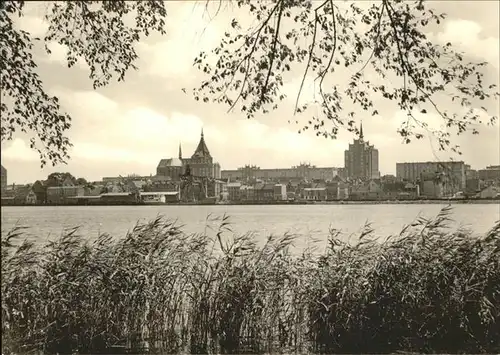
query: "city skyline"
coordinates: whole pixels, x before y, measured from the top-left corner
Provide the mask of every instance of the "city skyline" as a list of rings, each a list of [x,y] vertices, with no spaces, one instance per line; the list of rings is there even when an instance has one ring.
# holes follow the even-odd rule
[[[229,21],[230,14],[221,12],[202,35],[203,29],[208,22],[208,17],[193,26],[193,18],[202,18],[204,6],[193,9],[193,3],[169,3],[170,13],[166,38],[153,37],[139,46],[140,63],[138,72],[129,72],[124,83],[112,83],[109,87],[93,91],[85,70],[79,65],[69,70],[62,62],[64,49],[54,45],[52,55],[36,54],[41,58],[40,73],[49,92],[59,95],[63,106],[75,119],[69,135],[74,144],[68,164],[40,169],[37,153],[29,148],[27,136],[17,135],[13,141],[2,143],[2,164],[9,171],[9,182],[26,183],[45,178],[50,172],[67,171],[90,180],[98,180],[103,176],[114,176],[135,173],[141,175],[154,174],[158,161],[164,157],[176,157],[179,141],[186,152],[195,150],[202,126],[212,155],[220,164],[222,170],[236,169],[247,164],[253,164],[265,168],[286,168],[304,161],[317,166],[344,167],[344,152],[356,136],[343,131],[335,141],[314,136],[313,132],[297,135],[298,126],[288,123],[288,119],[307,120],[315,111],[309,111],[304,115],[293,116],[294,95],[300,85],[301,71],[287,79],[288,101],[278,110],[248,121],[240,112],[227,113],[225,107],[212,104],[196,103],[192,97],[181,92],[181,87],[191,87],[200,82],[201,75],[191,64],[198,51],[213,48],[224,32],[223,24]],[[498,42],[498,22],[488,17],[488,13],[498,12],[498,2],[480,2],[472,4],[467,2],[449,3],[435,3],[440,11],[449,12],[449,17],[434,35],[437,40],[461,40],[460,48],[475,59],[483,59],[492,63],[491,77],[499,77]],[[396,162],[447,160],[451,155],[440,151],[426,139],[403,145],[396,131],[404,113],[389,107],[379,116],[360,116],[363,120],[364,135],[379,151],[380,175],[396,174]],[[462,160],[476,169],[498,164],[500,159],[498,145],[500,134],[497,126],[481,127],[479,136],[465,135],[454,139],[462,148],[463,156],[454,156],[455,160]],[[20,22],[20,26],[35,35],[42,34],[41,11],[31,4],[32,10]],[[305,99],[313,97],[311,85],[306,85]],[[466,11],[468,6],[474,6],[474,11]],[[498,101],[493,107],[498,115]]]
[[[134,175],[143,176],[156,175],[158,161],[173,158],[177,155],[167,153],[160,156],[157,162],[151,166],[151,170],[144,169],[139,171],[135,170],[115,172],[108,170],[111,173],[103,174],[98,171],[93,175],[87,176],[83,174],[76,173],[69,168],[71,164],[46,167],[43,169],[38,169],[39,171],[35,178],[21,172],[21,179],[15,180],[19,173],[15,171],[11,174],[11,168],[3,165],[9,172],[9,184],[29,184],[36,180],[44,180],[50,173],[57,172],[68,172],[75,176],[82,177],[89,181],[100,181],[103,177],[110,176],[123,176]],[[221,171],[234,170],[250,165],[254,165],[261,169],[287,169],[302,164],[308,164],[320,168],[328,166],[342,169],[346,168],[343,163],[337,165],[329,164],[317,164],[309,159],[303,159],[287,166],[264,164],[256,164],[246,161],[242,161],[233,167],[220,166]],[[381,176],[388,175],[392,175],[396,176],[397,165],[403,163],[423,163],[443,161],[451,161],[446,159],[440,160],[430,158],[428,159],[395,161],[391,171],[387,171],[379,170]],[[459,156],[452,161],[461,161],[470,166],[472,170],[477,170],[484,169],[488,166],[498,165],[500,161],[488,163],[484,165],[479,165],[465,160]],[[178,150],[182,145],[182,149],[188,151],[195,151],[198,143],[186,145],[181,142],[176,146]],[[354,136],[352,141],[340,152],[345,153],[356,139]],[[383,166],[388,164],[383,164],[383,157],[379,154],[379,165]],[[33,157],[34,164],[38,167],[38,161]],[[217,158],[219,161],[224,160]],[[2,157],[2,165],[4,161]]]
[[[75,176],[91,181],[101,181],[118,177],[169,176],[174,179],[184,173],[188,165],[193,166],[195,175],[208,176],[220,180],[230,180],[232,176],[244,178],[244,171],[255,169],[259,171],[274,171],[272,175],[281,170],[295,170],[309,167],[315,170],[314,176],[320,174],[323,180],[325,174],[335,176],[342,170],[342,176],[351,179],[359,178],[368,180],[379,179],[384,176],[404,177],[402,170],[403,166],[423,166],[434,165],[438,166],[458,163],[465,169],[463,173],[468,169],[473,171],[486,170],[495,167],[495,165],[489,165],[477,168],[463,160],[448,160],[444,161],[429,160],[396,162],[396,168],[394,173],[382,173],[371,168],[371,161],[366,167],[366,172],[352,171],[350,165],[364,164],[364,158],[353,157],[355,162],[347,160],[347,153],[359,152],[357,147],[366,146],[369,152],[373,151],[378,152],[376,148],[363,139],[363,128],[361,124],[359,139],[353,139],[353,143],[345,150],[346,158],[344,166],[318,166],[305,161],[286,167],[264,167],[246,163],[232,169],[222,169],[218,162],[214,161],[205,142],[203,130],[198,144],[192,157],[186,159],[182,154],[182,143],[178,147],[178,156],[162,157],[157,165],[155,172],[140,174],[129,172],[122,174],[111,174],[107,176],[100,176],[95,179],[91,179],[86,176]],[[7,170],[2,164],[2,187],[7,185]],[[19,184],[32,184],[33,180],[21,182],[9,180],[8,185]],[[378,153],[376,153],[374,165],[378,168],[379,158]],[[201,157],[201,161],[192,161],[194,156]],[[73,175],[69,170],[63,172]],[[370,160],[372,155],[367,155]],[[222,172],[222,177],[217,176]],[[210,169],[216,169],[210,173]],[[44,177],[36,180],[44,180]],[[332,168],[336,172],[330,171]],[[62,174],[62,170],[57,172]]]

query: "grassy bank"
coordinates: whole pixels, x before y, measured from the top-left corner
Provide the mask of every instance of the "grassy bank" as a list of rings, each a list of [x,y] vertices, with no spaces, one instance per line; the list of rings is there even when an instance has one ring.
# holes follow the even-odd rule
[[[328,247],[319,254],[305,249],[301,255],[292,254],[289,249],[294,236],[269,237],[265,246],[258,246],[251,234],[237,236],[232,233],[226,217],[222,218],[218,229],[197,235],[186,235],[174,221],[159,218],[147,224],[138,225],[123,238],[116,240],[105,234],[90,242],[75,229],[41,247],[22,239],[23,230],[17,229],[2,237],[2,354],[42,351],[49,353],[108,353],[127,350],[172,353],[391,353],[399,351],[453,353],[499,353],[500,347],[500,221],[485,236],[476,237],[466,230],[451,231],[446,228],[451,209],[446,208],[433,220],[418,219],[396,236],[379,239],[367,226],[355,242],[347,243],[334,231],[330,232]]]

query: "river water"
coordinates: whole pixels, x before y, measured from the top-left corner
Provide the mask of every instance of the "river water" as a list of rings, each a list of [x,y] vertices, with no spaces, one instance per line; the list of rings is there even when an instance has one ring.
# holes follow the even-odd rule
[[[366,222],[370,222],[377,235],[385,236],[398,233],[404,225],[413,222],[417,216],[434,217],[444,205],[430,204],[414,205],[361,205],[250,205],[182,206],[114,206],[2,207],[1,212],[1,224],[2,234],[16,225],[29,226],[28,233],[38,240],[50,239],[61,234],[65,228],[79,227],[82,234],[95,237],[100,233],[108,233],[116,237],[123,237],[138,221],[147,222],[160,215],[177,220],[179,224],[183,224],[186,232],[209,232],[220,224],[213,218],[228,215],[232,230],[237,233],[255,232],[262,241],[270,234],[280,235],[286,232],[326,240],[330,228],[341,230],[346,236],[359,231]],[[478,233],[483,233],[490,229],[500,217],[500,204],[458,204],[453,206],[452,216],[453,220],[452,227],[466,226]]]

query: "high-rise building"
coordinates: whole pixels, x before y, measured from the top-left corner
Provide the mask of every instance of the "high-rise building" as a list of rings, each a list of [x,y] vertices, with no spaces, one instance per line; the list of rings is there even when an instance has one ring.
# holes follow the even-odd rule
[[[345,151],[345,168],[347,177],[351,179],[359,179],[366,180],[380,178],[379,165],[379,154],[377,149],[367,141],[364,141],[363,130],[362,124],[361,123],[359,138],[349,145],[349,149]]]

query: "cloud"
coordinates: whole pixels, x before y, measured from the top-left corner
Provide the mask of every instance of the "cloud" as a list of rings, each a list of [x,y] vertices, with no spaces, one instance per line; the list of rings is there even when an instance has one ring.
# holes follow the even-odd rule
[[[107,116],[112,115],[119,110],[119,103],[96,91],[77,91],[65,93],[59,91],[58,96],[66,98],[66,103],[71,105],[72,109],[85,112],[86,118],[93,120],[97,119],[101,120]]]
[[[143,107],[137,107],[127,112],[119,119],[123,121],[122,128],[122,133],[127,137],[133,140],[142,141],[156,141],[161,142],[167,140],[172,141],[179,141],[180,137],[184,137],[184,140],[193,143],[199,139],[197,135],[193,137],[192,132],[200,133],[203,126],[203,122],[200,118],[193,115],[188,115],[176,112],[169,117],[160,114],[150,109]]]
[[[116,102],[99,92],[69,92],[61,90],[56,90],[63,106],[72,116],[74,120],[70,136],[74,145],[70,152],[72,161],[88,161],[97,166],[106,162],[121,163],[132,165],[149,166],[149,171],[154,172],[159,159],[177,156],[178,143],[182,143],[184,156],[190,156],[194,151],[199,140],[201,129],[204,129],[205,139],[214,159],[222,164],[224,168],[235,168],[251,161],[261,161],[262,165],[284,167],[296,164],[300,161],[308,160],[319,165],[340,166],[341,159],[334,161],[332,151],[338,151],[337,156],[342,157],[341,153],[345,142],[319,139],[313,135],[298,134],[289,127],[274,128],[255,120],[239,119],[229,119],[219,125],[214,125],[194,114],[179,112],[165,114],[144,106],[130,104],[121,106]],[[23,141],[19,140],[15,143],[28,150]]]
[[[45,60],[51,62],[56,62],[63,65],[67,65],[67,56],[68,48],[66,45],[62,45],[54,41],[47,43],[47,47],[50,51],[50,54],[46,54]]]
[[[226,106],[209,103],[198,103],[180,91],[186,81],[195,84],[202,80],[203,74],[191,66],[193,58],[199,51],[213,48],[234,16],[242,23],[252,20],[246,13],[238,10],[221,12],[202,33],[209,21],[203,6],[194,7],[192,3],[168,2],[167,37],[152,36],[137,46],[141,70],[128,73],[125,82],[113,83],[96,91],[91,90],[87,72],[80,70],[65,73],[65,47],[54,45],[52,57],[36,53],[40,72],[47,90],[60,98],[63,108],[74,118],[69,136],[74,145],[68,165],[40,170],[37,155],[22,138],[2,144],[2,164],[9,169],[9,178],[17,182],[30,181],[46,177],[50,171],[70,171],[75,175],[97,180],[104,176],[133,173],[148,175],[155,172],[158,160],[177,156],[179,142],[186,158],[193,153],[199,140],[202,126],[208,147],[215,160],[220,162],[223,169],[232,169],[248,164],[255,164],[263,168],[286,167],[307,161],[318,166],[344,166],[344,153],[354,136],[350,133],[341,131],[337,141],[316,137],[312,130],[297,135],[297,130],[317,112],[313,107],[303,114],[294,116],[293,108],[305,65],[299,70],[293,70],[283,89],[288,97],[276,111],[248,120],[239,112],[227,112]],[[379,115],[371,116],[355,107],[347,106],[347,100],[343,105],[345,113],[358,109],[357,119],[363,119],[365,137],[380,150],[380,169],[383,174],[395,172],[395,163],[399,161],[422,161],[435,159],[433,147],[427,139],[416,141],[409,145],[403,145],[397,131],[406,115],[394,103],[380,102]],[[449,19],[434,39],[441,41],[460,41],[460,46],[466,53],[484,57],[491,56],[498,52],[498,43],[485,36],[477,24],[464,14],[464,19]],[[497,163],[500,154],[498,150],[498,127],[485,127],[480,136],[466,136],[455,138],[462,146],[464,153],[463,159],[477,168]],[[307,77],[300,102],[313,101],[315,88],[313,77]],[[349,73],[340,71],[324,82],[326,88],[338,83],[341,88]],[[27,18],[24,25],[33,33],[41,33],[44,25],[38,20]],[[443,123],[436,115],[419,116],[437,128]],[[300,124],[287,124],[298,119]],[[469,31],[457,36],[457,31]],[[460,6],[459,2],[448,6]],[[40,14],[27,14],[36,17]]]
[[[25,15],[16,19],[16,23],[19,28],[30,33],[33,38],[44,38],[49,28],[49,23],[41,16],[29,15]],[[40,59],[45,61],[54,62],[66,65],[67,46],[58,43],[53,41],[46,44],[51,53],[49,54],[43,51],[44,55]],[[33,3],[29,3],[27,12],[36,12],[37,8],[33,7]]]
[[[416,109],[412,111],[412,116],[419,122],[427,124],[428,128],[431,130],[440,130],[447,129],[443,118],[436,113],[430,111],[424,114],[420,111]],[[395,132],[400,128],[402,124],[408,120],[408,113],[405,111],[399,110],[394,113],[392,120],[390,122],[390,128]],[[414,124],[414,123],[410,118],[410,124]]]
[[[126,149],[116,149],[103,144],[88,142],[74,142],[74,147],[71,154],[73,159],[83,158],[92,161],[107,161],[122,162],[145,163],[155,163],[155,160],[149,156],[145,156],[134,150]]]
[[[1,150],[2,159],[8,159],[16,161],[18,160],[21,161],[35,162],[39,160],[39,155],[27,145],[23,139],[19,138],[15,138],[14,140],[9,143],[5,143],[6,147]]]
[[[483,59],[487,61],[498,70],[500,61],[499,56],[500,51],[499,38],[489,37],[482,36],[482,26],[478,23],[473,21],[462,19],[448,19],[445,24],[443,31],[439,32],[435,37],[440,43],[451,43],[458,46],[459,50],[463,51],[469,55]]]
[[[43,17],[28,15],[19,18],[17,21],[18,26],[23,30],[28,32],[34,37],[44,37],[49,27],[48,22],[43,19]]]
[[[299,76],[296,76],[291,80],[283,84],[282,92],[286,95],[288,101],[294,105],[295,105],[299,91],[300,91],[299,106],[308,103],[314,102],[315,100],[319,100],[320,96],[319,89],[319,81],[315,82],[315,78],[311,75],[307,75],[302,84],[303,75]],[[305,70],[305,66],[300,69]],[[300,92],[301,86],[302,85],[302,89]]]
[[[194,58],[202,51],[211,51],[220,40],[222,36],[222,32],[219,25],[221,18],[212,20],[204,6],[194,3],[188,2],[183,4],[177,3],[173,3],[169,4],[169,18],[167,22],[167,27],[168,39],[151,43],[151,41],[138,44],[138,50],[141,58],[145,59],[142,67],[147,75],[166,77],[164,78],[181,77],[187,74],[192,68]],[[214,6],[210,5],[212,11]]]
[[[346,146],[346,141],[340,139],[336,140],[328,140],[319,138],[312,134],[300,134],[287,128],[273,128],[254,120],[238,120],[238,130],[234,131],[234,138],[231,143],[235,145],[238,144],[242,147],[234,149],[241,151],[245,150],[245,155],[238,164],[238,166],[246,164],[245,160],[258,161],[262,161],[264,167],[273,167],[272,160],[278,162],[274,167],[288,167],[296,164],[300,161],[310,161],[315,164],[331,166],[340,166],[341,159],[335,159],[335,156],[343,158],[343,150]],[[267,157],[268,163],[263,160],[263,154]]]
[[[99,148],[111,144],[118,149],[101,156],[89,153],[92,158],[99,159],[106,159],[110,157],[119,156],[124,160],[125,152],[129,152],[130,159],[136,161],[143,161],[142,157],[134,153],[139,151],[151,157],[161,158],[157,150],[163,147],[166,151],[176,152],[177,145],[182,141],[193,144],[197,143],[203,124],[203,120],[195,115],[176,112],[166,115],[149,108],[137,104],[121,105],[102,94],[94,91],[72,92],[63,92],[59,91],[58,95],[61,100],[63,106],[73,118],[74,127],[70,132],[73,139],[81,142],[98,144]],[[205,134],[217,137],[223,137],[214,126],[205,129]],[[83,157],[85,149],[80,149],[78,154]]]
[[[204,106],[199,115],[188,111],[167,111],[129,102],[120,104],[101,93],[93,91],[82,92],[60,92],[59,96],[64,106],[74,118],[75,129],[72,133],[75,144],[73,156],[94,161],[113,161],[134,162],[138,164],[148,164],[153,172],[158,161],[163,158],[176,156],[179,143],[182,143],[184,156],[190,156],[198,143],[201,129],[204,129],[206,141],[214,159],[219,161],[224,169],[231,169],[249,163],[256,163],[264,167],[285,167],[296,164],[300,161],[308,161],[321,166],[343,166],[343,152],[353,138],[352,134],[342,132],[335,141],[316,137],[313,132],[297,133],[294,126],[287,125],[282,117],[283,126],[276,127],[259,120],[238,119],[230,116],[219,117],[216,122],[213,118],[209,106]],[[406,118],[406,112],[397,111],[387,117],[374,117],[364,120],[365,137],[381,151],[380,165],[383,172],[392,171],[396,160],[405,160],[405,156],[421,160],[426,160],[434,157],[434,148],[427,140],[415,142],[411,145],[402,145],[400,137],[395,133]],[[415,111],[416,118],[426,122],[433,128],[441,128],[442,120],[431,112],[425,115]]]
[[[41,16],[26,15],[16,20],[17,26],[21,29],[30,33],[33,38],[44,38],[47,32],[49,26],[47,21]],[[58,63],[66,67],[67,65],[67,59],[68,47],[55,41],[47,42],[46,45],[50,52],[50,54],[46,52],[45,48],[39,52],[43,53],[39,59],[47,62]],[[83,59],[79,59],[75,67],[88,71],[89,67]],[[43,45],[39,47],[42,49]]]

